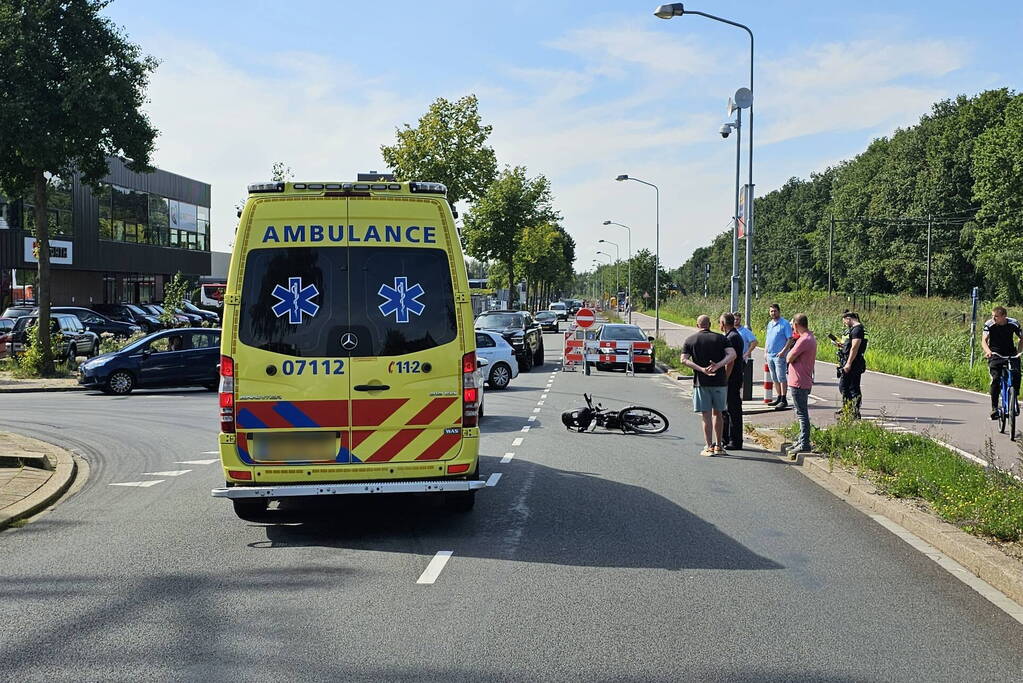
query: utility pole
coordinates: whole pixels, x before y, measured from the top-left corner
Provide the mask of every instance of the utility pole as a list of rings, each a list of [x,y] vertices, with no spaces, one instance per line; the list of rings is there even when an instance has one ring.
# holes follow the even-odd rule
[[[832,275],[833,263],[833,250],[834,240],[835,220],[833,211],[830,216],[829,242],[828,251],[828,295],[831,296],[833,289],[833,279]]]
[[[932,220],[930,215],[927,216],[927,236],[926,259],[925,293],[925,298],[929,298],[930,289],[931,271],[932,237]]]
[[[709,293],[709,280],[710,272],[711,268],[709,263],[705,263],[704,291],[704,298],[708,297]]]

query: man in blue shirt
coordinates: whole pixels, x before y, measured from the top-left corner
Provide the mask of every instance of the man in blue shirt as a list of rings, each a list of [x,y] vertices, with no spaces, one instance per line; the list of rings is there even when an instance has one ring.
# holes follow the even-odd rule
[[[740,312],[734,312],[735,324],[738,332],[742,338],[744,343],[742,355],[742,360],[745,361],[751,358],[752,351],[760,344],[753,332],[747,325],[742,325],[742,318]]]
[[[793,333],[789,321],[781,317],[779,304],[773,303],[769,309],[770,320],[767,324],[765,338],[765,347],[766,359],[777,394],[773,401],[767,405],[782,409],[788,407],[787,396],[787,363],[785,357],[786,346]]]

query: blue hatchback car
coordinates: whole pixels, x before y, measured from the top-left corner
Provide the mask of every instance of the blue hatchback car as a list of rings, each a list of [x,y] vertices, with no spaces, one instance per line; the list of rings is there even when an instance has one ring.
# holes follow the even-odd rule
[[[141,339],[117,351],[100,355],[90,359],[79,366],[79,384],[113,394],[126,395],[136,388],[199,386],[215,391],[219,386],[220,329],[202,328],[179,328],[155,333]]]

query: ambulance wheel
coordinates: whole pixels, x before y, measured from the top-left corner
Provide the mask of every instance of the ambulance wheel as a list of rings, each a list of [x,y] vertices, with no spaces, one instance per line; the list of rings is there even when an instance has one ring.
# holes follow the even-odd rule
[[[135,385],[135,380],[132,374],[126,371],[116,371],[108,377],[106,388],[109,393],[117,395],[126,395],[132,392]]]
[[[492,367],[489,378],[489,382],[491,389],[500,390],[506,389],[510,382],[511,378],[511,370],[506,363],[497,363]]]
[[[258,522],[265,521],[267,510],[267,503],[266,499],[260,498],[243,498],[241,499],[232,499],[235,514],[241,519],[245,521]]]
[[[448,493],[444,501],[447,508],[452,511],[462,513],[471,511],[474,507],[476,499],[476,490],[463,491]]]

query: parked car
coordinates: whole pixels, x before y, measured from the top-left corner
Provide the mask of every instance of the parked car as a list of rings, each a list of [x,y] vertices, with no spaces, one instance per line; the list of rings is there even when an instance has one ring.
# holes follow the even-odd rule
[[[570,300],[566,300],[565,302],[569,309],[571,315],[575,315],[583,306],[583,301],[576,299],[572,299]]]
[[[220,320],[220,316],[214,312],[200,308],[191,302],[185,300],[182,305],[183,311],[184,313],[189,314],[200,315],[203,319],[204,322],[219,324]]]
[[[89,308],[114,320],[140,326],[145,332],[150,333],[163,328],[161,321],[157,316],[145,311],[136,305],[127,303],[104,303],[102,304],[91,304]]]
[[[549,305],[549,310],[555,312],[559,320],[568,320],[569,310],[566,304],[561,302],[554,302]]]
[[[535,320],[540,325],[542,332],[559,332],[559,318],[556,312],[548,310],[549,311],[540,311],[536,313]]]
[[[144,310],[156,316],[162,321],[162,317],[164,310],[162,306],[155,304],[147,303],[149,304],[140,304],[140,307]],[[189,326],[191,323],[191,319],[186,316],[175,314],[174,318],[176,322],[175,326],[179,327],[184,326]]]
[[[534,366],[541,366],[544,361],[544,348],[541,328],[532,318],[528,312],[508,310],[494,310],[485,312],[476,319],[474,326],[476,330],[486,330],[498,332],[506,339],[513,348],[519,365],[519,371],[527,372]]]
[[[596,363],[597,369],[627,368],[628,358],[631,349],[633,356],[634,369],[653,373],[655,367],[653,345],[654,338],[646,335],[639,326],[630,324],[604,324],[596,331],[596,337],[601,347],[600,353],[602,357],[607,356],[614,357],[614,361],[602,361]]]
[[[485,358],[477,357],[477,367],[476,371],[473,375],[474,384],[478,393],[478,401],[479,405],[477,413],[478,418],[483,419],[485,410],[484,408],[485,398],[484,384],[486,380],[487,372],[486,368],[490,362]]]
[[[1,317],[8,318],[17,318],[31,315],[36,308],[34,304],[32,305],[14,305],[5,309]]]
[[[143,331],[142,327],[133,323],[127,323],[113,320],[93,310],[82,307],[58,306],[51,308],[51,313],[62,313],[74,315],[81,321],[85,329],[100,335],[108,333],[117,338],[128,338]]]
[[[476,330],[476,348],[477,357],[486,359],[489,365],[486,376],[486,380],[491,389],[502,390],[506,388],[512,379],[518,376],[518,364],[513,348],[500,333],[483,330]]]
[[[64,313],[53,313],[50,317],[51,335],[61,334],[64,339],[65,345],[56,351],[59,360],[73,361],[78,356],[95,356],[99,350],[99,336],[95,333],[86,330],[77,316]],[[9,354],[13,356],[24,352],[26,345],[28,328],[38,324],[38,315],[33,315],[19,317],[10,335]]]
[[[201,315],[189,312],[179,308],[174,308],[173,313],[178,316],[182,317],[188,321],[188,325],[194,326],[198,326],[206,319]],[[162,310],[167,310],[167,306],[162,302],[151,302],[151,305],[157,306]]]
[[[177,328],[151,334],[115,352],[100,355],[85,362],[79,367],[79,384],[113,394],[127,395],[137,388],[200,386],[214,392],[219,386],[220,328]]]
[[[0,317],[0,355],[6,355],[7,346],[10,341],[10,335],[16,322],[16,318]]]

